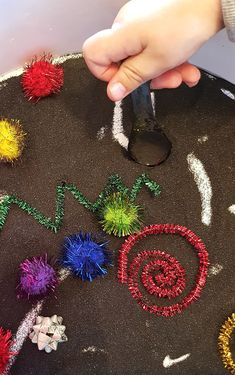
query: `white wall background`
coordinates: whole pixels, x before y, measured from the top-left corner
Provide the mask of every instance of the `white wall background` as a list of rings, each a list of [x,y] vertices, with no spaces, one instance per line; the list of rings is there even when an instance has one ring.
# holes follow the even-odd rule
[[[11,0],[0,0],[0,44],[1,48],[0,63],[0,74],[4,73],[23,65],[26,61],[30,61],[33,55],[45,52],[51,52],[55,55],[80,51],[83,42],[87,37],[100,30],[110,26],[118,10],[127,0]],[[225,78],[235,83],[235,44],[228,41],[224,32],[215,37],[193,57],[192,61],[200,66]]]
[[[213,38],[196,53],[191,60],[197,65],[228,80],[235,84],[235,43],[230,42],[228,38],[225,29],[219,33]]]
[[[61,54],[80,51],[83,42],[87,37],[100,30],[109,26],[118,10],[126,0],[20,0],[0,0],[0,44],[1,48],[0,61],[0,73],[7,72],[13,68],[21,66],[28,60],[31,60],[32,55],[46,51],[51,52],[56,55]]]

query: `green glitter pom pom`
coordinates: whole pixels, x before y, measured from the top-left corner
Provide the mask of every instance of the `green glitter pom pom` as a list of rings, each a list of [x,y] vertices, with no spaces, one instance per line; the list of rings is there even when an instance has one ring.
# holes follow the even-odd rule
[[[106,198],[104,205],[100,212],[102,218],[101,223],[104,231],[109,234],[113,234],[116,236],[120,237],[129,235],[139,230],[141,226],[141,222],[139,218],[140,211],[141,211],[140,207],[131,202],[126,193],[116,192]]]

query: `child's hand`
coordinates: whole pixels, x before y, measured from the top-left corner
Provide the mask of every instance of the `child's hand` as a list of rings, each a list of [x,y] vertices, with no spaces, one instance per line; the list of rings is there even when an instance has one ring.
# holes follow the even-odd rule
[[[179,86],[183,81],[190,87],[196,85],[201,76],[198,69],[186,62],[199,47],[223,27],[222,14],[220,0],[132,0],[123,7],[118,14],[111,29],[101,31],[84,42],[83,51],[86,62],[92,73],[97,77],[108,82],[107,92],[110,99],[115,101],[120,100],[144,82],[152,79],[152,88],[171,88]]]

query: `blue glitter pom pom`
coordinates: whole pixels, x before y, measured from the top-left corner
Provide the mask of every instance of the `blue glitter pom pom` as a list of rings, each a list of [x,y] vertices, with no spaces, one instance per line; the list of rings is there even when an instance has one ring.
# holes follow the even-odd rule
[[[69,268],[72,273],[76,276],[81,278],[84,282],[85,280],[92,281],[98,276],[104,276],[107,272],[105,266],[111,264],[110,255],[106,247],[107,243],[100,240],[90,233],[83,233],[81,232],[65,238],[64,247],[63,245],[61,264],[64,268]]]

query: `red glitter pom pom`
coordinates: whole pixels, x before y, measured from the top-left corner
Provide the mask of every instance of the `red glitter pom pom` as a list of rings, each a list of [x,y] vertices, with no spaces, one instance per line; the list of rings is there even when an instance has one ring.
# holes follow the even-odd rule
[[[59,92],[63,84],[64,80],[64,74],[62,66],[52,64],[52,55],[45,55],[39,60],[35,59],[31,64],[26,67],[22,77],[22,84],[25,95],[29,100],[38,100],[43,97]]]
[[[0,374],[2,374],[6,366],[8,361],[12,356],[16,354],[10,351],[10,348],[12,344],[11,337],[11,332],[9,331],[4,331],[0,326]]]
[[[205,284],[209,262],[208,261],[208,253],[204,244],[200,238],[190,230],[183,226],[171,224],[156,224],[145,228],[134,235],[130,235],[121,247],[119,255],[118,278],[121,283],[127,284],[132,296],[143,309],[158,316],[170,317],[180,313],[196,300],[200,297],[201,291]],[[159,250],[145,251],[141,252],[134,257],[128,270],[128,257],[129,253],[137,242],[146,236],[153,234],[165,234],[178,235],[184,238],[194,249],[199,259],[199,267],[195,284],[189,294],[183,298],[181,302],[174,303],[169,306],[159,306],[150,302],[148,298],[143,295],[142,291],[139,287],[139,272],[143,286],[148,293],[159,298],[166,298],[170,299],[179,296],[183,291],[185,287],[185,273],[184,269],[174,257]]]

